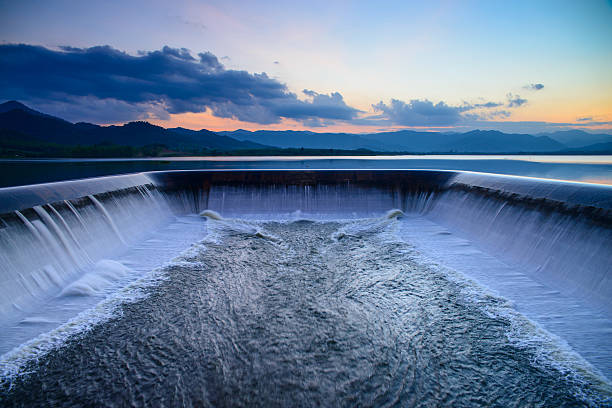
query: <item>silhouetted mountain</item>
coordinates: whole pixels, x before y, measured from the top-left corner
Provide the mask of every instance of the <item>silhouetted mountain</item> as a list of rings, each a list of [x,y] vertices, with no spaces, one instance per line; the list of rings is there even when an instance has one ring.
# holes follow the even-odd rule
[[[0,113],[0,129],[23,133],[29,136],[40,140],[45,141],[63,144],[84,144],[79,140],[83,133],[72,124],[64,120],[36,112],[32,113],[30,109],[26,110],[19,108]]]
[[[551,133],[541,133],[537,136],[547,136],[565,145],[570,148],[576,148],[585,147],[589,145],[595,144],[612,142],[612,135],[608,134],[594,134],[575,129],[573,130],[560,131]]]
[[[567,149],[566,152],[583,153],[589,153],[600,154],[604,153],[608,154],[612,154],[612,142],[607,142],[603,143],[598,143],[571,149]]]
[[[483,131],[477,130],[465,133],[418,132],[407,130],[369,134],[317,133],[306,131],[254,131],[239,130],[232,132],[219,132],[237,139],[254,141],[281,148],[313,148],[356,149],[363,148],[378,151],[411,152],[427,153],[438,152],[500,153],[507,152],[551,152],[563,150],[566,146],[548,137],[542,136],[538,137],[525,134],[508,134],[496,131]]]
[[[366,149],[382,151],[386,151],[395,150],[385,144],[375,140],[363,138],[362,135],[342,133],[322,133],[306,131],[274,131],[262,130],[253,132],[244,130],[238,130],[230,132],[217,132],[220,134],[244,141],[249,141],[282,148],[339,149]]]
[[[32,114],[36,114],[42,116],[49,116],[37,111],[36,111],[17,101],[12,100],[4,103],[0,104],[0,113],[3,113],[8,112],[12,110],[22,110]]]
[[[274,154],[274,149],[281,148],[290,149],[351,150],[364,149],[381,152],[440,153],[509,153],[528,152],[539,153],[566,152],[608,152],[612,143],[612,135],[595,135],[578,130],[541,134],[537,136],[526,134],[509,134],[496,131],[486,131],[476,130],[464,133],[450,132],[422,132],[407,130],[366,134],[330,133],[320,133],[308,131],[256,131],[238,130],[230,132],[212,132],[205,129],[197,131],[181,128],[166,129],[143,121],[138,121],[115,126],[102,126],[82,122],[74,124],[59,118],[35,111],[16,101],[0,104],[0,143],[16,152],[21,139],[30,151],[38,145],[65,152],[66,146],[129,146],[135,154],[149,154],[141,148],[148,146],[158,150],[164,147],[168,150],[184,154],[201,152],[205,150],[230,151],[235,150],[264,151],[268,154]],[[36,151],[40,153],[45,150],[40,148]]]
[[[74,124],[58,118],[37,112],[18,102],[12,101],[0,105],[0,137],[13,137],[17,133],[27,136],[29,140],[37,140],[43,143],[51,143],[61,145],[93,145],[103,143],[130,146],[162,145],[174,150],[187,151],[206,149],[230,150],[241,149],[266,148],[266,146],[243,142],[205,130],[191,131],[186,129],[176,130],[170,130],[145,122],[139,121],[117,126],[102,126],[82,122]]]
[[[457,140],[439,147],[454,152],[475,152],[486,153],[509,152],[551,152],[564,149],[566,146],[548,137],[544,136],[538,137],[526,134],[508,134],[497,131],[491,131],[475,130],[460,135]]]
[[[249,141],[243,141],[233,138],[212,132],[208,130],[204,129],[197,131],[196,131],[179,127],[175,128],[169,128],[167,130],[200,140],[205,140],[208,148],[224,150],[245,149],[260,149],[269,148],[269,146]]]
[[[447,134],[436,132],[420,132],[408,130],[402,130],[400,131],[368,134],[360,135],[364,138],[379,141],[393,148],[389,150],[398,151],[426,152],[449,151],[445,146],[455,141],[461,133]]]

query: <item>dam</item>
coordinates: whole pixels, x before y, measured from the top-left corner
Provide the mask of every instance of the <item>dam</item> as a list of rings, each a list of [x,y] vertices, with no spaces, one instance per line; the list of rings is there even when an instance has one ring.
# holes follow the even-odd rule
[[[157,171],[0,189],[0,403],[4,405],[315,406],[609,406],[612,399],[612,186],[448,170],[248,170]]]

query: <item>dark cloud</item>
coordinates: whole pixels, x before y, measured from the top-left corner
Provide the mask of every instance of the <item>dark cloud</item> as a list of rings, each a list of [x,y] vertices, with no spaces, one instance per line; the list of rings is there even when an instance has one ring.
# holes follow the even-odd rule
[[[188,61],[195,61],[195,60],[191,55],[188,49],[183,48],[179,49],[176,49],[165,46],[162,51],[163,51],[166,55],[176,57],[174,58],[182,59]],[[215,59],[216,61],[216,56]]]
[[[544,85],[540,83],[531,83],[533,84],[529,84],[523,87],[524,89],[538,91],[543,89],[544,87]]]
[[[125,112],[134,112],[135,118],[140,118],[149,106],[168,113],[202,112],[209,109],[217,116],[264,124],[276,123],[285,118],[307,121],[352,120],[360,111],[347,105],[339,93],[325,95],[310,91],[305,92],[309,100],[301,100],[282,83],[269,77],[265,73],[253,74],[243,71],[226,69],[216,56],[208,52],[198,54],[196,59],[188,50],[166,47],[157,51],[142,52],[134,56],[108,46],[85,48],[64,47],[59,50],[52,50],[44,47],[20,44],[0,44],[0,98],[29,101],[35,100],[67,105],[86,98],[91,101],[100,100],[114,106],[132,106]],[[157,112],[155,116],[163,116],[163,112]]]
[[[95,123],[121,123],[136,120],[142,120],[159,119],[166,120],[170,118],[164,106],[159,104],[143,103],[128,103],[114,99],[100,99],[93,97],[70,97],[65,100],[57,101],[35,99],[27,102],[27,104],[36,110],[74,122],[81,121]]]
[[[576,121],[579,122],[589,122],[593,121],[593,118],[591,117],[580,117],[582,118],[577,118]]]
[[[389,105],[381,102],[372,106],[375,111],[380,112],[394,124],[408,126],[444,126],[456,124],[462,120],[461,113],[474,108],[470,105],[460,106],[458,107],[450,106],[443,102],[439,102],[435,104],[428,100],[411,100],[407,103],[396,99],[392,99]]]
[[[510,107],[519,107],[523,105],[528,102],[527,99],[522,98],[518,95],[513,95],[512,93],[508,93],[507,96],[508,102],[507,106]]]
[[[310,101],[305,103],[299,100],[287,101],[286,105],[280,106],[277,112],[280,116],[301,119],[328,119],[351,120],[356,116],[357,110],[346,105],[341,94],[337,92],[329,94],[321,94],[311,90],[304,89],[303,93],[309,97]]]

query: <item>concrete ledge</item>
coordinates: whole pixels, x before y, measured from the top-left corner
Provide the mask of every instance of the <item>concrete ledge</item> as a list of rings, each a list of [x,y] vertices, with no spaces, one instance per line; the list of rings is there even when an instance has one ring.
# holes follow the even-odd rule
[[[153,184],[161,191],[195,190],[208,190],[211,185],[292,185],[302,186],[322,184],[348,184],[365,188],[389,189],[407,193],[413,191],[443,191],[449,189],[467,189],[476,193],[497,194],[500,198],[511,197],[515,200],[526,198],[559,207],[559,202],[568,207],[590,207],[590,212],[607,213],[612,212],[612,186],[590,184],[481,173],[436,170],[250,170],[186,170],[151,172],[49,183],[16,187],[0,188],[0,214],[57,201],[73,199],[93,194],[99,194],[141,185]]]

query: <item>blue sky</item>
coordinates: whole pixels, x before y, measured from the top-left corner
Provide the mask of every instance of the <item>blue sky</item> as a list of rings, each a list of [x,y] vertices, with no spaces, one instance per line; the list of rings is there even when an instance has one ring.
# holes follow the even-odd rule
[[[214,129],[309,129],[317,131],[366,131],[405,128],[463,130],[477,128],[524,132],[536,132],[577,127],[608,132],[612,129],[612,4],[608,1],[462,1],[402,2],[316,1],[307,2],[187,1],[108,1],[104,2],[0,0],[0,45],[1,99],[18,99],[40,109],[73,120],[108,124],[143,118],[162,125]],[[206,61],[200,60],[199,53],[210,56]],[[25,44],[18,53],[15,44]]]

